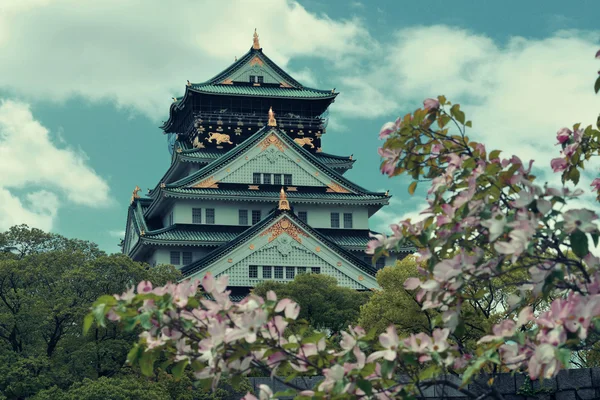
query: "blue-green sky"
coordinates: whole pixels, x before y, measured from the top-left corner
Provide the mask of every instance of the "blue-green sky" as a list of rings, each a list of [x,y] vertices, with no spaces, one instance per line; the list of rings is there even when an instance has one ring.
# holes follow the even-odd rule
[[[69,236],[95,241],[106,251],[119,251],[116,245],[123,233],[127,207],[133,187],[152,188],[170,164],[165,139],[158,127],[166,119],[172,96],[182,95],[186,80],[201,82],[217,74],[251,47],[253,29],[257,27],[264,52],[305,85],[342,92],[331,108],[330,126],[322,144],[325,152],[353,156],[358,160],[347,176],[369,189],[392,191],[392,204],[374,216],[371,228],[380,229],[404,216],[414,216],[424,205],[423,191],[412,197],[406,195],[406,181],[400,178],[390,179],[378,173],[377,134],[382,124],[419,107],[423,98],[445,94],[473,119],[473,137],[495,148],[537,160],[543,178],[556,182],[556,177],[546,172],[550,159],[558,154],[553,139],[558,128],[578,122],[592,123],[600,110],[600,99],[591,89],[600,63],[593,58],[600,45],[600,2],[594,1],[363,1],[306,0],[299,3],[273,0],[203,1],[152,1],[0,0],[0,230],[22,222]]]

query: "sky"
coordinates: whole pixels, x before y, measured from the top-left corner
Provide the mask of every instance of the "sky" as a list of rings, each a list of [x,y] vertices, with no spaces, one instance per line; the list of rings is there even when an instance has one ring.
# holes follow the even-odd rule
[[[259,0],[180,1],[140,0],[0,0],[0,230],[23,223],[70,237],[93,241],[108,252],[117,252],[119,240],[123,236],[129,199],[136,184],[143,189],[154,187],[171,163],[165,137],[159,127],[167,118],[172,97],[183,95],[186,81],[202,82],[219,73],[250,48],[255,27],[264,53],[304,85],[341,92],[330,109],[330,123],[323,142],[323,152],[353,156],[358,162],[345,176],[371,190],[391,190],[392,202],[371,218],[371,229],[385,231],[388,224],[407,217],[415,217],[424,207],[424,187],[410,197],[407,178],[388,178],[379,173],[378,132],[384,123],[419,108],[425,98],[442,94],[462,108],[473,122],[471,137],[492,149],[502,149],[504,155],[515,154],[525,160],[536,159],[538,179],[559,185],[559,178],[549,170],[549,160],[558,155],[555,139],[557,129],[580,122],[585,125],[595,122],[600,110],[600,97],[593,94],[593,85],[600,63],[593,58],[600,45],[600,2],[593,0],[551,1],[430,0],[426,2],[411,1]],[[598,165],[591,164],[584,175],[584,187],[598,172]],[[579,200],[579,205],[595,208],[592,193]]]

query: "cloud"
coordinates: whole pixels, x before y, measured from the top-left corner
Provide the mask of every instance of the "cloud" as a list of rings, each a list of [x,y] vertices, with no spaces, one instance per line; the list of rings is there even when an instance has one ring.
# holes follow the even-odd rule
[[[144,2],[144,8],[135,0],[110,0],[86,3],[83,8],[77,0],[38,1],[28,0],[20,6],[13,6],[0,16],[0,55],[0,87],[26,99],[61,101],[78,95],[89,101],[112,101],[118,106],[144,113],[153,120],[165,115],[173,96],[178,97],[184,92],[186,79],[202,82],[230,65],[235,55],[240,56],[251,47],[254,28],[258,28],[261,44],[272,59],[284,68],[292,57],[307,56],[325,59],[332,65],[349,65],[374,42],[359,19],[333,20],[328,17],[311,14],[296,2],[263,0],[252,1],[238,0],[215,2],[187,2],[185,8],[174,7],[169,3],[157,0]],[[299,74],[309,82],[313,79],[306,70]],[[225,18],[210,18],[220,14],[227,10]]]
[[[69,148],[60,148],[53,142],[47,129],[35,120],[28,105],[24,103],[7,100],[0,100],[0,183],[0,231],[13,225],[24,223],[47,230],[51,229],[61,203],[59,195],[72,203],[87,206],[98,207],[110,203],[108,184],[86,165],[84,155]],[[15,189],[25,194],[17,197]]]
[[[119,238],[124,238],[125,236],[125,230],[112,230],[107,233],[112,237]]]

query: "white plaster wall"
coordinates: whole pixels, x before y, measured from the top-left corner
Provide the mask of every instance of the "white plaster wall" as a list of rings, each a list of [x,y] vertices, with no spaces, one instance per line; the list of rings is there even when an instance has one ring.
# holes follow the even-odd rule
[[[206,223],[205,208],[215,208],[215,224],[222,225],[239,225],[239,210],[244,209],[248,210],[249,223],[251,223],[251,210],[261,210],[261,215],[263,219],[273,208],[277,207],[277,203],[241,202],[227,202],[192,200],[181,200],[173,206],[174,214],[174,222],[190,224],[193,222],[192,217],[192,208],[202,208],[202,222]],[[306,205],[300,204],[293,206],[295,214],[301,211],[307,211],[307,223],[314,228],[330,228],[330,212],[338,212],[340,215],[340,224],[343,228],[343,213],[353,213],[353,229],[368,229],[368,211],[366,208],[354,207],[346,207],[330,205]],[[166,214],[163,220],[166,221]]]

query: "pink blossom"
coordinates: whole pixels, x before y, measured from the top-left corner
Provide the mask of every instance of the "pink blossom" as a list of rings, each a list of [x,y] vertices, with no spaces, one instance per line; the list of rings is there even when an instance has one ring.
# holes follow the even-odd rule
[[[404,288],[407,290],[414,290],[420,286],[421,282],[422,281],[418,278],[413,277],[409,278],[404,282]]]
[[[424,108],[429,111],[433,111],[439,109],[440,105],[440,103],[437,99],[429,98],[428,98],[423,101]]]
[[[561,172],[567,169],[568,165],[567,161],[565,159],[561,158],[555,158],[551,160],[551,166],[554,172]]]
[[[595,178],[592,182],[590,186],[594,188],[595,191],[600,191],[600,178]]]
[[[494,241],[504,233],[504,229],[506,225],[506,220],[504,215],[497,213],[491,219],[480,222],[480,226],[481,225],[488,228],[489,236],[489,241],[492,242]]]
[[[565,143],[569,138],[573,132],[569,129],[565,127],[566,128],[561,128],[557,133],[557,139],[560,144]]]
[[[143,294],[152,292],[152,283],[148,281],[142,281],[138,284],[137,289],[138,294]]]
[[[286,318],[296,319],[300,312],[300,308],[298,304],[293,301],[289,299],[282,299],[277,305],[274,312],[279,312],[284,311]]]
[[[533,357],[530,358],[528,363],[529,375],[533,381],[539,377],[546,379],[552,378],[560,368],[560,364],[556,358],[555,347],[549,344],[540,344],[535,350]]]
[[[391,135],[393,133],[397,131],[401,128],[402,124],[402,120],[403,119],[399,118],[394,122],[388,122],[384,124],[380,130],[379,137],[380,140],[385,139]]]
[[[115,295],[114,297],[118,300],[127,301],[125,302],[130,302],[135,296],[134,290],[134,286],[131,286],[128,290],[121,295]]]
[[[391,325],[387,328],[386,333],[382,333],[379,337],[380,344],[386,350],[377,351],[371,354],[367,359],[367,363],[369,363],[380,358],[384,358],[389,361],[395,360],[400,342],[394,326]]]
[[[342,366],[336,364],[330,368],[323,369],[323,375],[325,376],[325,380],[319,385],[318,390],[327,393],[332,391],[336,383],[343,381],[344,377],[344,370]]]
[[[589,210],[585,209],[567,210],[563,215],[564,221],[564,228],[565,232],[570,233],[578,229],[583,232],[588,233],[596,232],[598,229],[595,223],[591,222],[599,217],[595,213]]]
[[[219,293],[223,293],[227,287],[228,281],[228,277],[229,276],[225,275],[215,280],[211,272],[207,272],[204,276],[202,282],[203,286],[207,293],[213,294],[213,292]]]
[[[579,146],[579,144],[578,143],[574,143],[566,146],[563,151],[564,155],[569,158],[573,156]]]

